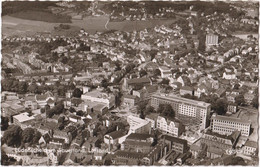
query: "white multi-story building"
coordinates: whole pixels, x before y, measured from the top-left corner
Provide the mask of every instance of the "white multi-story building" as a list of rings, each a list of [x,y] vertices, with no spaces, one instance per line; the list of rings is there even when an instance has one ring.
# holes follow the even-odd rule
[[[207,34],[206,37],[206,45],[208,46],[217,45],[218,43],[218,36],[213,34]]]
[[[152,106],[156,109],[158,108],[160,104],[170,104],[175,112],[177,118],[179,118],[183,124],[188,124],[199,125],[201,129],[205,129],[209,124],[209,118],[211,107],[212,106],[208,103],[202,102],[200,101],[192,100],[173,95],[169,96],[157,94],[153,94],[151,98],[151,106]]]
[[[175,121],[167,119],[161,116],[158,116],[157,121],[157,128],[163,132],[174,136],[177,137],[182,134],[182,133],[185,129],[185,128],[182,124],[182,123]]]
[[[168,67],[162,66],[160,67],[159,68],[160,72],[161,70],[161,77],[163,78],[167,78],[172,76],[172,72],[171,71]]]
[[[246,141],[246,142],[243,148],[243,153],[247,155],[252,155],[256,154],[258,146],[258,143],[253,141]]]
[[[221,134],[228,135],[232,134],[232,132],[237,130],[240,131],[242,136],[249,136],[250,132],[251,123],[248,121],[242,120],[238,118],[234,118],[225,116],[222,116],[214,114],[212,117],[211,126],[212,131]]]
[[[151,122],[140,118],[136,116],[130,115],[127,117],[127,121],[130,126],[128,134],[135,133],[150,133],[151,129]]]
[[[115,106],[115,96],[111,94],[102,93],[102,92],[98,90],[93,90],[95,91],[87,92],[86,93],[81,95],[81,99],[84,100],[90,101],[93,102],[101,103],[105,104],[108,109],[109,109]]]

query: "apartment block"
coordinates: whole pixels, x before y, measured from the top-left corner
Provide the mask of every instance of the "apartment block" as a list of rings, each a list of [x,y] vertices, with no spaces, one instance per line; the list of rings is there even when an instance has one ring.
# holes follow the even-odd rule
[[[209,103],[193,100],[188,99],[177,96],[172,95],[170,96],[157,94],[153,94],[151,98],[151,106],[152,106],[156,109],[158,108],[160,104],[170,104],[175,112],[176,112],[176,117],[184,124],[200,125],[200,129],[205,129],[209,124],[209,118],[211,107]]]

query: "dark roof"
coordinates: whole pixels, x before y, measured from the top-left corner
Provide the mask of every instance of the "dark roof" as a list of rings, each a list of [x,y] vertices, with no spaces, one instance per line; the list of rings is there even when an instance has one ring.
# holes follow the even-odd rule
[[[185,86],[180,89],[182,90],[193,91],[193,88],[189,86]]]
[[[52,138],[50,141],[57,143],[64,143],[65,141],[65,139],[57,138]]]
[[[258,148],[258,143],[254,141],[248,141],[250,140],[246,141],[245,146],[256,148]]]
[[[215,147],[210,146],[212,147],[208,147],[208,151],[207,149],[208,152],[220,155],[223,155],[224,152],[225,151],[219,148]]]
[[[145,77],[143,78],[138,78],[130,79],[126,82],[129,84],[137,84],[150,83],[151,82],[150,78]]]
[[[157,91],[158,87],[155,85],[150,85],[143,88],[146,89],[148,93],[152,93]]]
[[[152,135],[148,134],[135,133],[131,133],[126,139],[142,140],[146,140],[147,138],[154,137]]]
[[[125,135],[122,131],[114,131],[112,132],[105,135],[108,135],[110,136],[114,139],[116,139],[121,137]]]
[[[163,139],[165,138],[165,140],[168,140],[172,142],[183,144],[187,145],[187,140],[182,139],[175,137],[167,135],[164,135],[160,138]]]
[[[231,140],[231,141],[233,145],[234,141],[237,141],[235,140],[239,137],[240,133],[239,131],[235,131],[231,133],[233,134],[229,135],[224,135],[217,133],[213,132],[210,130],[208,130],[205,134],[218,137],[221,138]]]
[[[114,154],[118,157],[126,157],[132,159],[142,159],[143,158],[145,154],[141,153],[134,152],[124,151],[118,151]]]

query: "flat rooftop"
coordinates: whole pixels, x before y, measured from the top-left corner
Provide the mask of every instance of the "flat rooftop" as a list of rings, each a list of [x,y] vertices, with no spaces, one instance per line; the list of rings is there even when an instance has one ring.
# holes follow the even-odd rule
[[[193,100],[181,97],[174,95],[167,96],[159,94],[155,94],[151,96],[153,97],[163,99],[177,102],[182,103],[186,103],[194,105],[201,107],[208,107],[212,104],[209,103],[206,103],[202,101]]]
[[[228,121],[237,122],[250,125],[252,123],[249,121],[243,120],[239,118],[230,117],[226,116],[217,115],[214,117],[213,115],[212,119],[217,120],[221,120]]]

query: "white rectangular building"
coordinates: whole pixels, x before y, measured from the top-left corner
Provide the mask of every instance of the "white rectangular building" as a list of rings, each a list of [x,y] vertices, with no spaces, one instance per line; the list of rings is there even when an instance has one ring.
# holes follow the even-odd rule
[[[212,131],[220,134],[229,135],[233,133],[231,132],[237,131],[235,130],[241,131],[241,135],[244,136],[249,136],[250,132],[251,123],[248,121],[242,120],[238,118],[228,117],[227,116],[213,115],[212,118],[211,123],[211,127]]]

